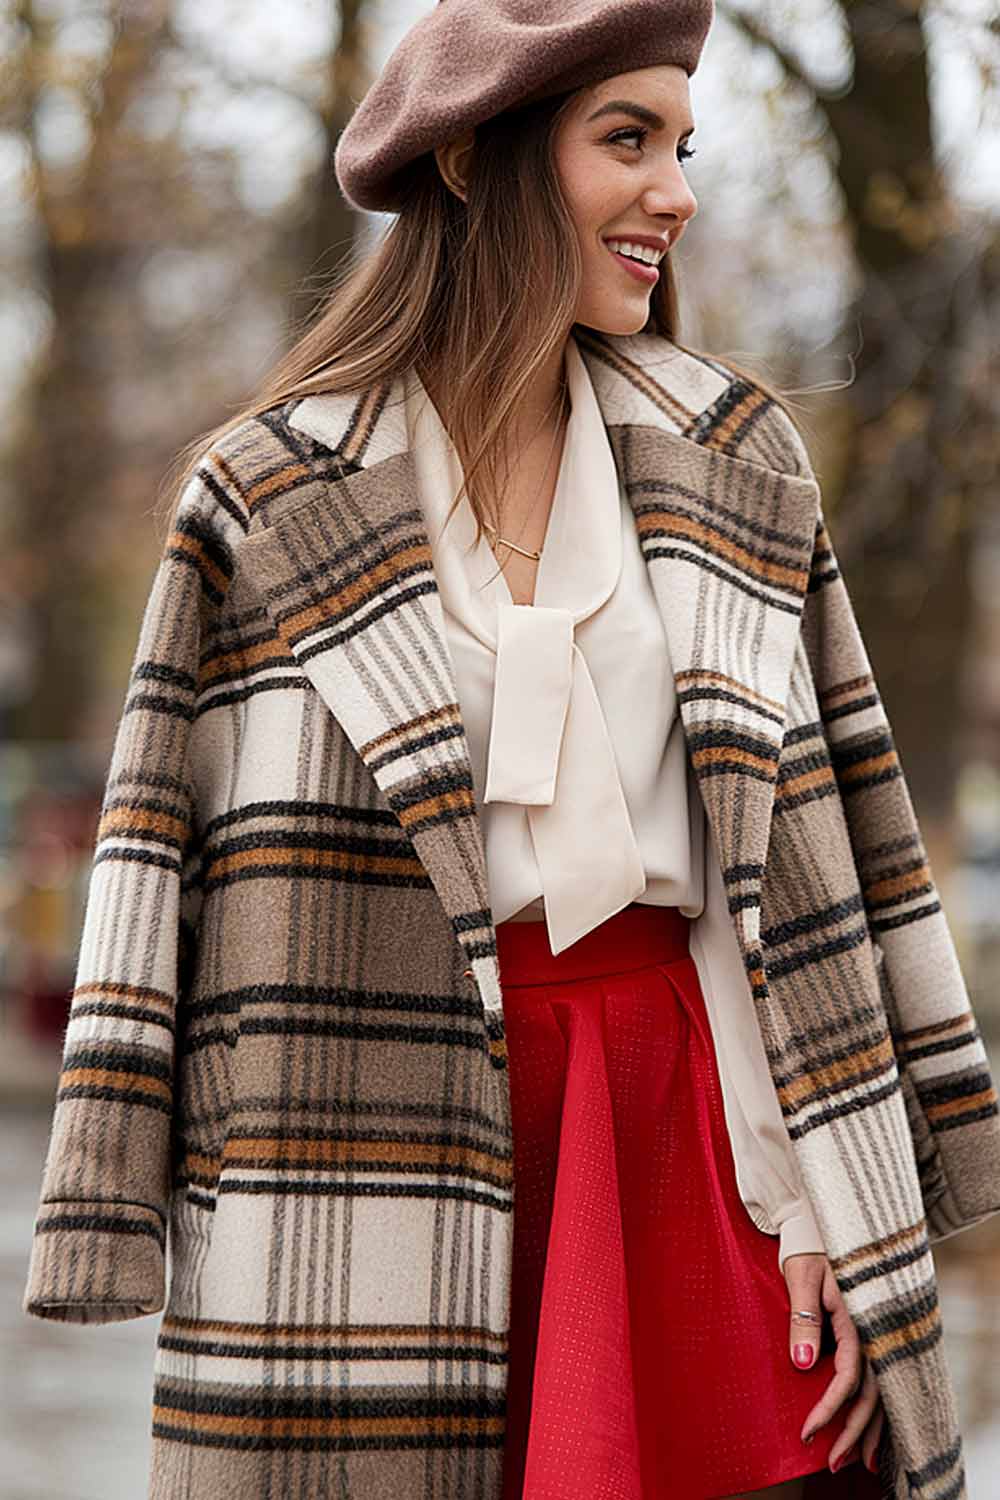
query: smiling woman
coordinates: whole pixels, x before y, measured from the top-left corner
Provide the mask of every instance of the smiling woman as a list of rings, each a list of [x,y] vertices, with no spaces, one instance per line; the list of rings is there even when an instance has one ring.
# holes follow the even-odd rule
[[[24,1305],[37,1317],[97,1323],[164,1311],[156,1355],[150,1500],[454,1497],[458,1500],[713,1500],[742,1495],[961,1500],[966,1489],[930,1245],[1000,1210],[1000,1119],[995,1088],[804,443],[778,396],[732,366],[681,345],[670,252],[697,208],[683,169],[693,128],[688,87],[711,21],[711,0],[444,0],[409,31],[343,132],[335,166],[348,201],[397,215],[371,255],[346,261],[327,302],[242,413],[194,442],[147,607],[109,770]]]
[[[560,96],[551,120],[548,177],[554,233],[554,264],[558,268],[559,246],[565,246],[574,298],[560,325],[626,334],[641,330],[657,317],[650,294],[662,283],[670,318],[677,294],[668,255],[698,207],[683,170],[684,140],[693,133],[687,74],[681,66],[666,64],[625,73]],[[547,355],[524,329],[524,349],[509,349],[510,368],[530,372],[504,422],[496,428],[491,450],[465,453],[462,433],[466,421],[480,432],[491,417],[488,409],[479,418],[470,408],[471,394],[463,395],[443,375],[451,366],[444,352],[420,362],[421,376],[463,455],[464,488],[478,525],[499,538],[500,495],[508,550],[503,566],[521,595],[533,600],[534,569],[548,526],[556,479],[548,466],[560,455],[566,378],[564,332],[553,339]],[[502,204],[500,184],[489,184],[492,157],[505,171],[511,122],[501,117],[495,143],[492,120],[469,128],[434,148],[433,157],[444,181],[477,221],[487,194],[495,205]],[[533,288],[529,279],[524,293],[536,305],[520,307],[514,323],[552,319],[561,299],[543,264]],[[471,303],[478,313],[493,305],[502,324],[500,308],[511,292],[499,284],[490,292],[489,262],[480,269]],[[530,138],[534,110],[523,111],[518,130]],[[512,452],[518,454],[517,468],[497,469]],[[487,234],[469,236],[488,256]],[[495,415],[503,400],[481,393]],[[474,360],[470,338],[458,357]],[[640,124],[622,128],[620,121],[638,117]]]

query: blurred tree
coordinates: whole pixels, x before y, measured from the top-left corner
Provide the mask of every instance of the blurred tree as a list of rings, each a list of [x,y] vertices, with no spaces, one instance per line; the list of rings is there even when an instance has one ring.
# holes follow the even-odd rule
[[[324,139],[323,163],[316,190],[312,196],[309,232],[305,242],[310,264],[321,268],[316,277],[305,278],[300,286],[301,305],[295,308],[296,318],[303,323],[311,318],[322,298],[325,279],[353,241],[357,228],[357,216],[341,194],[334,170],[334,153],[341,132],[367,88],[370,80],[368,71],[370,39],[362,19],[370,7],[365,0],[339,0],[340,26],[338,42],[329,57],[329,90],[320,110]],[[332,250],[332,264],[323,264]]]
[[[20,453],[19,506],[13,533],[33,558],[33,602],[39,636],[39,673],[34,692],[14,719],[14,728],[27,737],[57,737],[75,724],[93,686],[93,592],[90,561],[99,545],[102,511],[115,454],[108,430],[107,392],[99,374],[114,356],[113,330],[104,316],[104,290],[119,283],[131,251],[130,234],[136,220],[110,211],[115,160],[122,150],[121,123],[129,104],[149,69],[155,52],[156,26],[134,17],[120,26],[99,88],[88,93],[81,78],[71,79],[52,44],[53,20],[31,0],[20,0],[23,58],[19,72],[22,127],[31,152],[31,175],[40,235],[39,261],[51,308],[51,341],[31,394],[34,413]],[[48,165],[40,138],[43,111],[56,105],[67,86],[88,105],[89,149],[69,166]]]
[[[12,11],[15,58],[0,73],[0,112],[27,144],[34,253],[31,275],[50,305],[49,336],[20,393],[15,483],[5,528],[8,546],[31,563],[18,574],[37,640],[37,672],[30,694],[7,715],[6,728],[17,738],[107,735],[116,718],[141,608],[160,541],[150,521],[157,491],[179,446],[223,419],[246,395],[287,337],[290,294],[306,282],[322,249],[340,253],[355,233],[355,220],[336,190],[331,157],[351,96],[362,91],[361,0],[344,0],[337,26],[315,26],[315,53],[293,61],[286,75],[255,75],[249,58],[169,0],[127,6],[95,0],[85,13],[95,26],[107,21],[107,44],[80,48],[80,11],[20,0]],[[254,138],[253,109],[280,142],[270,163]]]
[[[964,671],[971,624],[969,561],[982,511],[995,506],[1000,455],[1000,352],[996,335],[1000,310],[1000,230],[994,220],[958,205],[935,153],[926,32],[928,9],[920,0],[840,0],[853,54],[853,78],[848,90],[828,90],[812,79],[795,54],[753,14],[727,10],[736,25],[779,58],[792,84],[807,90],[827,120],[859,274],[856,304],[845,308],[845,322],[863,333],[856,380],[846,392],[847,431],[840,431],[835,479],[824,487],[841,557],[916,801],[939,841],[952,818],[956,771],[963,753]],[[969,16],[954,18],[981,54],[984,89],[997,86],[1000,28]]]

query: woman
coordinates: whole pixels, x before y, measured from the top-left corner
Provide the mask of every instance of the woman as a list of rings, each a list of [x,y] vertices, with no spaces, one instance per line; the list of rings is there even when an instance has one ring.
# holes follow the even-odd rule
[[[197,446],[147,608],[108,780],[24,1307],[37,1316],[103,1322],[163,1309],[167,1222],[172,1264],[156,1359],[151,1497],[512,1496],[719,1497],[729,1495],[962,1496],[965,1482],[929,1244],[1000,1208],[997,1099],[876,690],[831,550],[808,457],[787,412],[758,382],[679,345],[669,253],[696,208],[680,166],[692,128],[688,87],[712,16],[707,1],[553,4],[446,0],[405,37],[341,138],[336,169],[349,201],[399,215],[370,258],[347,270],[326,308],[250,408]],[[634,264],[640,243],[666,251],[654,271]]]

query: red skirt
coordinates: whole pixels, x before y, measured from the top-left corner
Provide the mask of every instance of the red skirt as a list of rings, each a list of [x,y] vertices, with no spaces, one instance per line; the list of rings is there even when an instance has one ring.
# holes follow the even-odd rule
[[[881,1489],[858,1458],[830,1477],[827,1457],[845,1422],[847,1402],[807,1447],[799,1437],[805,1418],[833,1377],[833,1353],[824,1351],[806,1372],[793,1366],[789,1352],[789,1295],[778,1262],[778,1238],[755,1227],[738,1193],[710,1025],[688,941],[690,923],[677,909],[632,903],[553,957],[544,921],[500,923],[497,932],[510,1072],[515,1186],[513,1273],[503,1500],[716,1500],[816,1472],[805,1494],[876,1500]]]

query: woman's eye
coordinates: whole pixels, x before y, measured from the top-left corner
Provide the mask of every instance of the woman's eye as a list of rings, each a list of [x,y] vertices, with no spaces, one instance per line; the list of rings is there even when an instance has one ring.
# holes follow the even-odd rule
[[[607,137],[608,142],[617,143],[627,136],[632,136],[637,137],[640,142],[645,140],[648,133],[647,128],[637,126],[621,129],[614,132]]]
[[[617,144],[624,141],[626,137],[635,137],[640,144],[636,149],[641,149],[641,144],[646,138],[648,134],[648,128],[636,126],[623,128],[612,133],[606,139],[611,143]],[[696,154],[695,150],[681,143],[678,149],[678,159],[684,161],[692,157]]]

